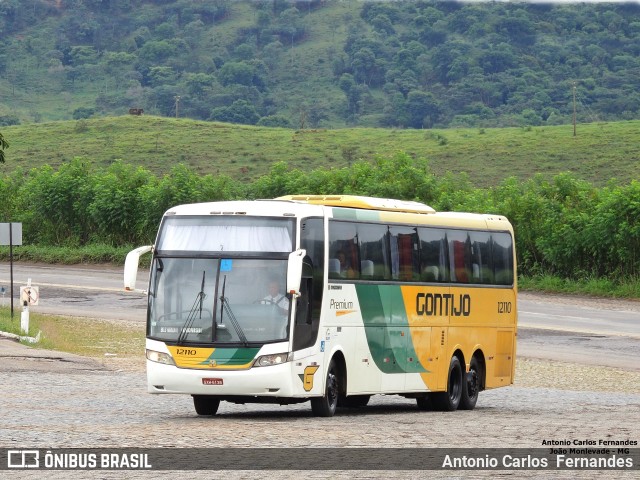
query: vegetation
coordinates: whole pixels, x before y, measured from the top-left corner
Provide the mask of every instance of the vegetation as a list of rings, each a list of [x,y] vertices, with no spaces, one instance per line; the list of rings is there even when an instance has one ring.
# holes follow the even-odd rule
[[[633,279],[626,279],[616,278],[612,279],[602,278],[596,278],[572,279],[549,275],[537,275],[535,276],[520,276],[518,286],[519,290],[553,293],[568,294],[577,294],[598,297],[608,297],[619,298],[640,299],[640,282],[637,278]]]
[[[96,168],[87,161],[77,159],[54,170],[49,166],[33,169],[24,177],[19,175],[5,176],[0,183],[0,205],[2,217],[22,222],[24,243],[74,247],[105,243],[114,247],[152,243],[162,213],[175,204],[203,201],[254,198],[271,198],[290,193],[328,194],[339,193],[418,200],[442,211],[470,211],[503,214],[511,220],[515,228],[521,275],[550,275],[578,279],[588,278],[637,280],[640,273],[640,182],[636,180],[624,185],[611,183],[603,187],[597,187],[568,173],[559,174],[549,179],[540,174],[523,182],[511,176],[492,188],[478,188],[463,174],[434,175],[426,159],[414,159],[401,152],[392,157],[379,157],[372,163],[358,160],[348,168],[303,170],[292,168],[284,162],[276,163],[268,174],[251,183],[242,183],[225,176],[200,175],[182,164],[175,165],[169,173],[159,178],[143,168],[117,162],[106,168]],[[105,260],[115,251],[105,247]]]
[[[28,244],[13,248],[13,258],[17,261],[67,265],[82,264],[123,264],[126,254],[135,246],[129,245],[116,246],[97,243],[88,243],[90,244],[79,246],[66,246],[48,245]],[[9,247],[0,247],[0,259],[9,261]],[[144,266],[145,261],[149,262],[149,256],[144,256],[139,263]]]
[[[609,122],[578,125],[575,138],[571,126],[547,126],[543,127],[429,130],[362,128],[296,130],[145,116],[136,117],[126,116],[55,122],[5,127],[2,132],[11,145],[6,164],[0,166],[0,173],[11,175],[46,165],[56,168],[78,157],[89,159],[94,166],[106,168],[120,158],[127,164],[138,165],[158,175],[167,174],[172,165],[183,163],[199,174],[225,175],[248,183],[268,174],[273,163],[285,160],[290,167],[306,170],[313,168],[344,168],[358,160],[372,161],[378,156],[391,157],[401,150],[415,158],[427,158],[432,172],[437,175],[466,172],[474,185],[485,187],[495,186],[506,177],[513,176],[525,180],[538,173],[550,176],[567,171],[598,186],[604,186],[612,177],[623,183],[638,177],[637,160],[640,156],[640,121]]]
[[[4,138],[1,132],[0,134],[0,163],[5,163],[5,154],[4,150],[9,147],[8,143]]]
[[[445,1],[369,2],[329,0],[190,1],[186,0],[7,0],[0,2],[0,99],[0,125],[122,114],[134,107],[161,116],[299,128],[362,126],[419,128],[557,125],[571,123],[575,90],[579,122],[640,118],[640,6],[635,3],[534,4],[517,2],[461,2]]]

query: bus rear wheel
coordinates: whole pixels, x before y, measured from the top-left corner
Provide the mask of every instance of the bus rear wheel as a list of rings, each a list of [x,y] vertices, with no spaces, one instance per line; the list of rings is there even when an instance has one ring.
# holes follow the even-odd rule
[[[480,389],[481,377],[481,372],[478,360],[474,357],[472,357],[470,364],[469,372],[465,374],[463,384],[462,395],[459,407],[459,409],[468,410],[473,410],[475,407],[477,402]]]
[[[195,410],[198,415],[205,416],[212,416],[216,414],[220,404],[220,400],[215,397],[206,395],[192,395],[194,404]]]
[[[450,363],[448,378],[447,391],[443,392],[439,392],[432,394],[432,399],[435,409],[442,411],[455,411],[459,406],[462,396],[462,392],[464,388],[463,381],[463,371],[458,357],[453,356]]]
[[[332,359],[328,368],[324,395],[321,397],[315,397],[311,399],[311,404],[313,415],[321,417],[330,417],[334,415],[337,407],[339,394],[339,380],[336,366],[334,361]]]

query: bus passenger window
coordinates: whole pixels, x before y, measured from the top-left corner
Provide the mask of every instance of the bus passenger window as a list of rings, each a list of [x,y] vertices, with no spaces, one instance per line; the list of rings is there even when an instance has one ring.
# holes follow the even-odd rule
[[[338,279],[345,278],[354,279],[359,277],[358,247],[357,240],[356,224],[348,222],[344,222],[330,221],[329,226],[329,278],[334,279]]]
[[[387,244],[388,228],[386,225],[376,224],[366,224],[362,223],[357,225],[357,234],[358,232],[360,267],[361,279],[376,280],[386,279],[390,278],[389,273],[389,260]]]
[[[419,268],[419,244],[417,228],[394,226],[390,228],[390,241],[392,274],[392,278],[403,281],[416,281],[420,279]]]
[[[475,232],[470,232],[472,263],[472,282],[482,284],[490,284],[494,282],[494,275],[491,251],[490,234],[487,232]]]
[[[499,285],[512,285],[514,280],[513,251],[513,243],[511,235],[508,233],[492,233],[492,254],[495,279],[495,283]]]
[[[419,269],[420,273],[420,281],[427,282],[449,282],[449,271],[447,259],[447,240],[446,233],[443,229],[433,228],[418,228],[420,243],[420,265]]]
[[[447,236],[449,243],[449,259],[451,275],[451,281],[457,283],[468,283],[472,282],[472,275],[473,269],[471,259],[471,242],[467,231],[457,230],[447,230]]]

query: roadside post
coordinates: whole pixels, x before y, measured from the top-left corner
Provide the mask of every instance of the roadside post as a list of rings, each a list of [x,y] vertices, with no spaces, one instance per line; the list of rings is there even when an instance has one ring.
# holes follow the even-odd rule
[[[0,223],[0,246],[10,246],[10,287],[11,309],[11,319],[13,320],[14,316],[13,283],[13,245],[19,246],[22,245],[22,223],[15,223]]]
[[[26,335],[28,335],[29,329],[29,306],[34,306],[38,305],[39,295],[39,287],[31,285],[31,278],[28,278],[27,285],[20,287],[20,298],[23,306],[23,310],[21,314],[21,331]]]
[[[20,325],[21,331],[23,334],[28,335],[29,329],[29,315],[28,302],[24,301],[23,304],[23,309],[21,315],[21,321]]]

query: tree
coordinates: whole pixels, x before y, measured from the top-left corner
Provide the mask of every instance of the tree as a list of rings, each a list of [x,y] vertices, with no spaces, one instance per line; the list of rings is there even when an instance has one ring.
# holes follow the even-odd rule
[[[282,115],[271,115],[260,118],[257,124],[258,126],[273,127],[287,128],[291,128],[291,124],[288,118]]]
[[[246,62],[228,62],[223,65],[218,74],[218,79],[223,86],[228,86],[234,84],[249,86],[253,85],[254,68]]]
[[[232,123],[255,125],[260,118],[254,106],[245,100],[235,100],[233,104],[227,107],[220,107],[212,109],[211,113],[210,120]]]
[[[90,117],[95,114],[95,108],[89,107],[81,107],[77,108],[73,111],[72,115],[75,120],[85,119]]]
[[[20,120],[16,115],[10,114],[6,114],[8,115],[0,115],[0,127],[5,126],[19,125],[20,124]]]
[[[431,128],[434,122],[439,115],[440,111],[438,104],[433,94],[420,91],[410,91],[407,97],[406,107],[409,118],[409,127],[416,128]]]
[[[9,147],[9,143],[5,140],[1,132],[0,135],[0,163],[5,163],[5,154],[4,150],[8,148]]]

